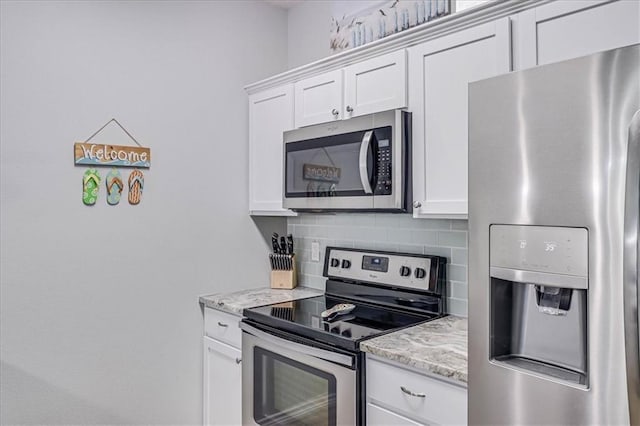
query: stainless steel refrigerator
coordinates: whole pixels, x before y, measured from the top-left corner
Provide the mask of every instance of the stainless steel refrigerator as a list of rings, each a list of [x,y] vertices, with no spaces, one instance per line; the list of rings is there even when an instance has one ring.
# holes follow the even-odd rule
[[[640,425],[640,392],[638,256],[640,137],[640,44],[472,83],[469,87],[469,424]]]

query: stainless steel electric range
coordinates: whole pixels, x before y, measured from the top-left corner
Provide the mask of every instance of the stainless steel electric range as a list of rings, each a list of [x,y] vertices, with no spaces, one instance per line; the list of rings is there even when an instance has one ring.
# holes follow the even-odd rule
[[[444,316],[446,299],[445,258],[437,256],[327,247],[323,275],[327,277],[325,295],[305,299],[246,309],[241,324],[243,332],[242,415],[243,425],[330,425],[365,424],[365,356],[359,349],[359,343],[367,339]]]

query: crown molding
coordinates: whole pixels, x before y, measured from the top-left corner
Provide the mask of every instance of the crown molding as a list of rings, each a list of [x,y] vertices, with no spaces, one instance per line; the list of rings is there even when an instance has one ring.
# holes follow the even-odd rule
[[[386,37],[356,48],[350,49],[281,73],[268,78],[248,85],[243,88],[249,94],[290,83],[339,68],[377,56],[411,46],[490,21],[515,14],[522,11],[548,3],[554,0],[495,0],[497,1],[461,11]]]

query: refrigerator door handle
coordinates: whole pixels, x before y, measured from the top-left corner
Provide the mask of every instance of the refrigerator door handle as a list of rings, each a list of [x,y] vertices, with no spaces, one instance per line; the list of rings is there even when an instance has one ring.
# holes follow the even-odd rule
[[[640,407],[636,402],[640,396],[640,290],[638,286],[638,277],[640,265],[638,256],[639,246],[638,234],[640,223],[640,110],[634,114],[629,127],[627,154],[624,230],[624,251],[623,256],[624,268],[623,275],[624,285],[625,351],[627,370],[627,381],[630,415],[630,424],[640,424]]]

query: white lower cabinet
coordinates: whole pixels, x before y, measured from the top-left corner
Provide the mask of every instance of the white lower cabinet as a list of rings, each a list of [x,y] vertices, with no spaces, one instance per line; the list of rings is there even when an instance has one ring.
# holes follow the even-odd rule
[[[407,425],[414,426],[419,426],[420,424],[400,415],[371,403],[367,403],[367,425],[372,426],[402,426]]]
[[[419,425],[428,424],[451,425],[467,425],[467,392],[466,387],[425,375],[415,371],[406,369],[371,356],[367,355],[366,387],[367,397],[367,425]]]
[[[211,309],[205,307],[205,320],[203,344],[203,425],[240,425],[242,417],[242,400],[241,331],[239,327],[240,317]]]
[[[204,389],[203,393],[204,399],[204,425],[241,425],[241,351],[223,343],[204,337]]]

